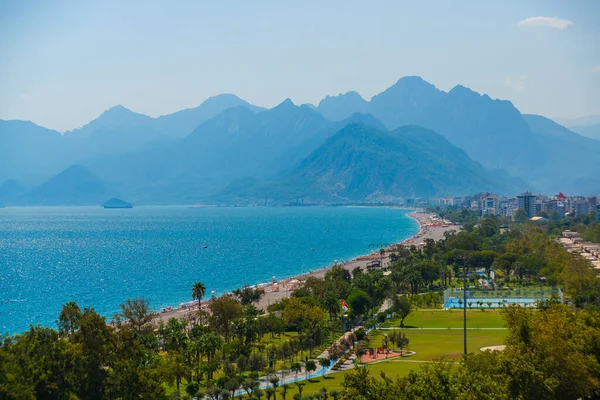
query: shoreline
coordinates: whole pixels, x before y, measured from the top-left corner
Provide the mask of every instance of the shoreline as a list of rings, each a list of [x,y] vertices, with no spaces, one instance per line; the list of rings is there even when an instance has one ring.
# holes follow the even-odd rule
[[[446,231],[460,231],[460,226],[442,220],[436,215],[415,210],[405,214],[419,225],[418,231],[413,235],[385,248],[386,254],[382,257],[378,249],[372,252],[355,257],[351,260],[331,265],[304,273],[295,275],[272,282],[264,282],[249,286],[264,289],[265,293],[256,306],[265,311],[269,305],[289,296],[294,289],[299,286],[309,277],[323,278],[327,272],[337,265],[341,265],[347,270],[351,271],[358,267],[365,270],[368,264],[374,261],[381,261],[381,267],[389,264],[390,254],[394,247],[402,245],[421,247],[424,240],[430,238],[437,241],[443,238]],[[197,311],[197,302],[185,302],[186,306],[166,311],[157,312],[156,321],[165,322],[172,317],[183,318]],[[202,309],[207,308],[210,299],[202,300]],[[231,290],[222,294],[230,294]]]

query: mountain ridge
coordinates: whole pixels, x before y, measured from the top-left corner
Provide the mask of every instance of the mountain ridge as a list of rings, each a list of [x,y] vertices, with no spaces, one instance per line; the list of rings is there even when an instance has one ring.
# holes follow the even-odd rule
[[[308,104],[297,106],[288,98],[269,110],[254,106],[232,94],[213,96],[196,107],[155,118],[136,113],[122,106],[114,106],[78,130],[64,136],[31,123],[0,122],[0,182],[12,178],[31,184],[50,178],[74,163],[83,165],[108,185],[136,204],[178,204],[202,200],[227,188],[248,191],[248,186],[286,185],[282,179],[296,171],[307,157],[348,124],[359,123],[388,134],[403,126],[415,125],[436,132],[489,172],[498,171],[495,179],[510,180],[510,174],[528,181],[535,190],[554,192],[562,188],[577,190],[599,190],[594,173],[600,169],[591,161],[578,159],[579,153],[594,159],[595,142],[587,142],[577,133],[522,115],[510,101],[495,99],[458,84],[448,92],[441,91],[419,76],[404,77],[368,101],[354,91],[323,98],[317,107]],[[448,148],[448,144],[435,141],[414,149],[424,157],[434,157],[426,148]],[[440,152],[435,162],[451,166],[451,161],[443,159],[457,154]],[[557,168],[554,159],[573,160]],[[252,185],[242,184],[244,179],[253,179]],[[414,137],[410,147],[418,143]]]
[[[304,198],[315,203],[319,201],[349,203],[363,200],[376,201],[388,201],[411,197],[462,194],[484,188],[488,190],[499,189],[506,191],[510,185],[514,190],[515,182],[509,184],[496,182],[481,165],[470,159],[465,152],[459,149],[437,133],[418,126],[406,126],[388,133],[362,124],[350,123],[327,139],[325,143],[304,159],[297,169],[273,184],[246,187],[246,195],[249,199],[268,198],[280,201],[291,201],[295,198]],[[221,198],[227,193],[220,193]]]

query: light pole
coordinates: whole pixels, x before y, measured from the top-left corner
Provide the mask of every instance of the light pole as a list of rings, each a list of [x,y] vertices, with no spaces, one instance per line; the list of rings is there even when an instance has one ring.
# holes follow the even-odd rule
[[[463,257],[463,311],[464,333],[464,355],[467,356],[467,256],[466,253]]]

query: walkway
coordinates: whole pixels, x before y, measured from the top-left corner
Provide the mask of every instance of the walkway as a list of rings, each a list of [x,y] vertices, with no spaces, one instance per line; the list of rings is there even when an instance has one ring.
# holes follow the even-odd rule
[[[318,368],[307,376],[302,362],[302,370],[297,374],[293,373],[289,374],[282,374],[281,370],[275,373],[280,379],[278,383],[279,386],[286,383],[293,383],[310,379],[330,374],[333,367],[338,360],[331,360],[330,366],[325,368],[325,372],[323,367],[319,366],[318,359],[323,358],[329,358],[329,354],[327,350],[325,350],[316,357],[312,359],[316,363]],[[335,372],[340,372],[354,368],[355,364],[356,355],[352,354]],[[271,386],[267,374],[258,378],[261,389]],[[390,301],[386,298],[379,309],[378,313],[384,312],[388,310],[390,306]],[[246,394],[245,390],[239,390],[235,392],[236,395]],[[361,328],[363,326],[357,326],[353,328],[353,331]],[[344,333],[337,341],[341,340],[346,335]],[[291,375],[293,376],[286,378],[284,377]]]

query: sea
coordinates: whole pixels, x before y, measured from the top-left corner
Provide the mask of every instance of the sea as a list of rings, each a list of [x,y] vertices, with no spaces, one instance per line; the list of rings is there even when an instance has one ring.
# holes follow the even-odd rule
[[[74,300],[82,307],[91,307],[109,319],[127,298],[147,298],[154,310],[192,300],[191,291],[193,282],[202,281],[207,289],[206,298],[213,292],[217,295],[236,288],[285,278],[348,260],[410,237],[418,232],[418,224],[406,215],[408,211],[394,208],[328,207],[206,207],[165,206],[161,207],[136,207],[132,209],[105,209],[98,207],[9,207],[0,209],[0,334],[22,332],[32,325],[55,327],[62,304]]]

